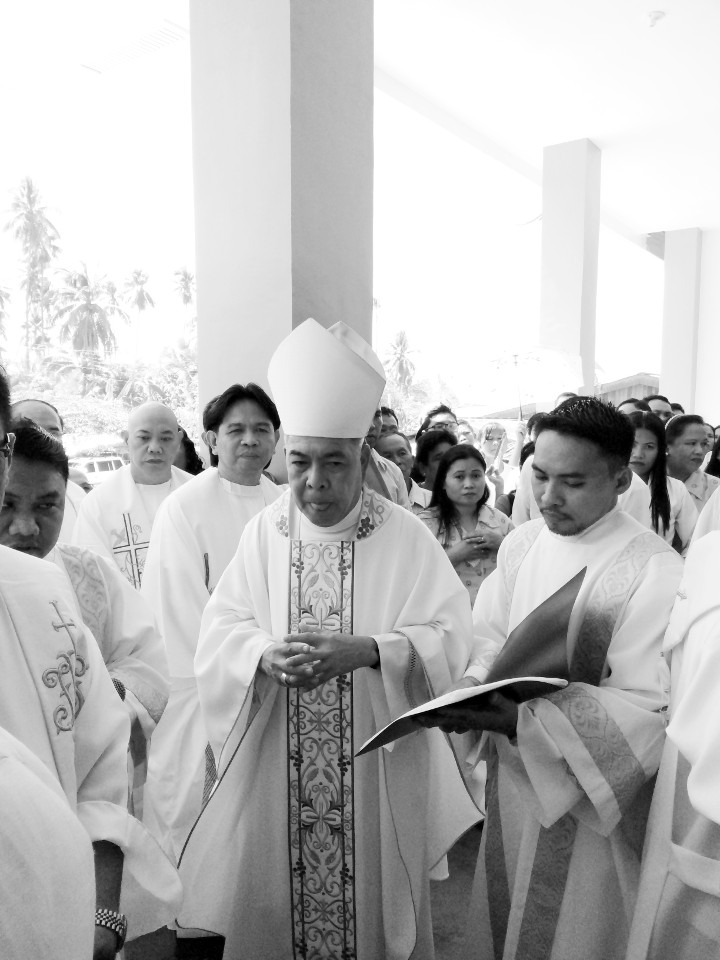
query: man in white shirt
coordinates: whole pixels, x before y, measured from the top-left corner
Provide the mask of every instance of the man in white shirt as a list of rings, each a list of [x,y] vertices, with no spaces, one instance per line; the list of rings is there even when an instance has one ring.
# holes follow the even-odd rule
[[[540,423],[533,467],[533,490],[543,518],[525,524],[508,536],[499,550],[497,570],[481,586],[474,609],[474,652],[461,685],[470,686],[483,682],[494,664],[513,655],[512,634],[526,618],[538,617],[540,606],[574,582],[574,595],[569,601],[567,633],[546,651],[544,633],[528,642],[508,676],[537,675],[540,652],[552,676],[570,680],[564,689],[520,703],[494,692],[476,709],[448,708],[435,718],[445,729],[486,731],[473,758],[488,761],[487,816],[471,912],[472,948],[467,955],[481,960],[542,958],[546,960],[624,960],[637,886],[640,852],[649,797],[662,750],[667,692],[659,667],[663,637],[682,572],[682,560],[666,542],[618,508],[618,497],[629,487],[634,430],[622,414],[597,399],[584,397],[567,402]]]
[[[61,442],[64,431],[64,422],[58,410],[47,401],[34,399],[25,399],[14,403],[11,408],[12,419],[27,418],[35,423],[56,439]],[[58,539],[62,542],[69,542],[71,538],[77,516],[87,493],[78,483],[68,479],[65,496],[65,506],[62,525]]]
[[[172,465],[182,440],[175,414],[165,405],[154,401],[142,405],[131,412],[128,422],[127,440],[130,463],[114,473],[86,497],[80,509],[71,542],[114,560],[121,572],[133,587],[140,588],[153,523],[160,505],[168,495],[190,479],[190,475]]]
[[[378,454],[398,467],[402,473],[413,512],[417,514],[426,509],[430,502],[432,495],[432,491],[421,488],[411,477],[414,460],[409,440],[396,428],[391,428],[384,432],[377,441],[376,448]]]
[[[205,439],[218,462],[171,494],[158,511],[150,543],[141,592],[155,611],[165,641],[171,676],[170,702],[154,736],[146,792],[146,804],[156,823],[156,830],[168,852],[178,859],[191,828],[201,810],[204,792],[214,784],[214,764],[202,720],[193,666],[203,611],[228,563],[235,554],[242,533],[249,520],[280,496],[282,490],[262,474],[278,442],[280,422],[275,404],[260,386],[234,384],[207,404],[202,417]]]
[[[179,869],[188,894],[179,923],[226,936],[225,957],[265,960],[302,956],[429,960],[434,956],[430,918],[428,875],[455,839],[480,816],[464,788],[449,746],[435,731],[421,731],[392,748],[355,760],[357,747],[398,714],[448,687],[469,652],[467,594],[435,538],[415,516],[363,485],[363,436],[383,391],[385,372],[368,344],[342,323],[326,330],[311,319],[297,327],[276,350],[267,374],[284,424],[290,490],[252,520],[206,608],[195,663],[201,705],[220,778],[188,840]]]
[[[388,499],[410,510],[410,502],[404,478],[396,464],[386,459],[375,451],[375,447],[381,435],[383,422],[382,415],[382,408],[378,406],[365,437],[366,444],[369,449],[369,455],[365,472],[365,481],[369,487]]]

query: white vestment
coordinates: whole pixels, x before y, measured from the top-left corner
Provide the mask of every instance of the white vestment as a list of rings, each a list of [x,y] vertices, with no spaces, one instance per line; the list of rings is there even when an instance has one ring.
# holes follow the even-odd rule
[[[63,520],[58,540],[60,542],[69,542],[72,536],[76,520],[81,506],[87,496],[87,491],[71,480],[67,480],[66,493]]]
[[[701,511],[695,527],[692,539],[693,543],[713,530],[720,530],[720,490],[715,490]]]
[[[153,485],[139,485],[133,479],[129,463],[115,472],[89,494],[81,505],[72,536],[72,543],[114,560],[121,572],[133,587],[141,587],[142,576],[152,528],[152,519],[143,500],[141,487]],[[172,466],[167,494],[172,492],[191,479],[191,475]]]
[[[488,762],[487,816],[471,910],[472,945],[466,956],[494,960],[623,960],[639,876],[639,858],[652,778],[657,770],[663,743],[666,691],[661,679],[661,643],[683,567],[678,554],[617,507],[580,534],[562,537],[551,533],[542,521],[529,522],[510,534],[499,549],[498,570],[482,584],[474,609],[474,654],[468,674],[482,681],[511,631],[540,604],[587,566],[587,571],[570,618],[567,645],[570,684],[564,689],[519,706],[516,742],[495,733],[483,738],[480,756]]]
[[[94,858],[90,841],[57,781],[37,757],[18,740],[0,728],[0,911],[0,954],[4,960],[33,960],[38,957],[59,960],[89,960],[93,951],[95,896]]]
[[[667,529],[663,529],[661,534],[668,543],[672,545],[674,539],[677,534],[682,553],[687,550],[692,537],[698,518],[698,512],[692,497],[684,483],[674,478],[667,477],[668,492],[670,503],[670,521]]]
[[[291,960],[294,956],[355,957],[359,960],[426,960],[434,955],[429,911],[428,874],[455,839],[480,816],[464,787],[451,750],[440,732],[423,730],[357,760],[353,754],[367,738],[407,708],[445,690],[463,671],[469,651],[470,612],[466,592],[439,544],[417,518],[366,488],[355,510],[336,528],[316,528],[297,510],[288,492],[247,525],[237,552],[207,606],[195,664],[201,703],[220,778],[188,840],[180,867],[189,905],[179,916],[182,925],[213,930],[226,936],[225,960]],[[380,651],[379,669],[363,668],[306,692],[283,688],[258,671],[259,660],[270,643],[303,627],[374,636]]]
[[[130,936],[138,936],[166,923],[180,897],[180,885],[174,870],[150,836],[127,811],[127,746],[130,729],[127,715],[103,663],[98,644],[76,615],[76,602],[67,578],[51,564],[0,546],[0,627],[4,641],[0,645],[0,725],[34,752],[56,778],[92,841],[106,840],[117,845],[125,854],[121,907],[128,915]]]
[[[369,460],[365,475],[365,483],[371,489],[395,503],[409,510],[411,506],[404,478],[400,469],[396,464],[378,454],[375,450],[371,448]]]
[[[259,485],[240,485],[221,478],[216,468],[207,469],[167,498],[157,515],[146,563],[141,592],[155,611],[165,642],[171,677],[171,693],[166,712],[154,735],[145,796],[147,814],[153,817],[153,830],[177,860],[191,828],[201,810],[207,773],[212,786],[212,766],[206,770],[207,737],[202,720],[193,666],[203,611],[221,576],[237,549],[240,537],[249,520],[280,496],[283,490],[262,475]]]
[[[720,532],[710,533],[691,547],[665,639],[664,651],[671,670],[670,702],[668,734],[651,809],[643,857],[641,880],[627,960],[718,960],[720,956],[720,766],[718,758],[720,739],[720,700],[717,695],[720,672],[720,595],[718,591],[718,571],[720,567]]]
[[[535,456],[530,454],[523,465],[518,482],[512,513],[512,524],[516,527],[529,520],[540,518],[541,514],[536,502],[532,489],[532,464]],[[648,487],[637,475],[633,473],[630,487],[627,491],[618,497],[618,506],[648,529],[651,525],[650,510],[650,493]]]

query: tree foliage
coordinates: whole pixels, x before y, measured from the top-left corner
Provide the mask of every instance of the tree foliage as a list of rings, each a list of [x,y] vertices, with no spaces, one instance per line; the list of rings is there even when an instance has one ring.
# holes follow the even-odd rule
[[[104,277],[94,280],[89,277],[86,265],[79,270],[62,270],[63,282],[57,293],[54,308],[54,320],[60,324],[59,333],[61,342],[70,342],[74,350],[82,356],[98,357],[102,349],[103,356],[111,355],[116,350],[116,339],[111,320],[116,316],[126,321],[129,317],[117,301],[115,285]]]

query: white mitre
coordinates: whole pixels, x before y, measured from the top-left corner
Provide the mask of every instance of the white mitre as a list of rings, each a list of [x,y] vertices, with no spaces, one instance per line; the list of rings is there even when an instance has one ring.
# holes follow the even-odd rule
[[[268,379],[285,434],[292,436],[339,438],[361,438],[365,436],[380,402],[386,380],[382,364],[368,343],[346,324],[339,322],[327,329],[313,319],[308,319],[296,328],[281,342],[271,359],[268,370]]]

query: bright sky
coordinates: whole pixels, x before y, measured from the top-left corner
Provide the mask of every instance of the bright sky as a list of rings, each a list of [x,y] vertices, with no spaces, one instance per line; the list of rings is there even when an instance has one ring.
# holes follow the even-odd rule
[[[91,273],[105,273],[119,283],[134,269],[145,269],[158,310],[147,314],[141,333],[144,350],[151,354],[182,335],[185,314],[174,290],[174,271],[194,262],[189,53],[186,0],[131,0],[120,7],[95,0],[25,1],[21,4],[3,3],[4,53],[0,74],[3,91],[3,149],[0,155],[0,215],[4,224],[12,195],[24,175],[35,179],[61,236],[63,267],[86,263]],[[576,386],[573,372],[536,359],[540,288],[541,197],[540,188],[376,90],[375,247],[376,344],[382,356],[398,330],[406,330],[419,374],[450,383],[462,403],[512,404],[518,395],[511,355],[519,354],[524,400]],[[601,231],[597,358],[604,382],[639,371],[659,371],[662,306],[662,262],[609,231]],[[17,247],[4,232],[0,236],[0,285],[12,288],[17,316],[13,338],[17,344],[22,303]],[[181,36],[147,53],[137,53],[138,20],[149,37],[163,27]],[[123,339],[130,350],[136,338],[127,334]]]

